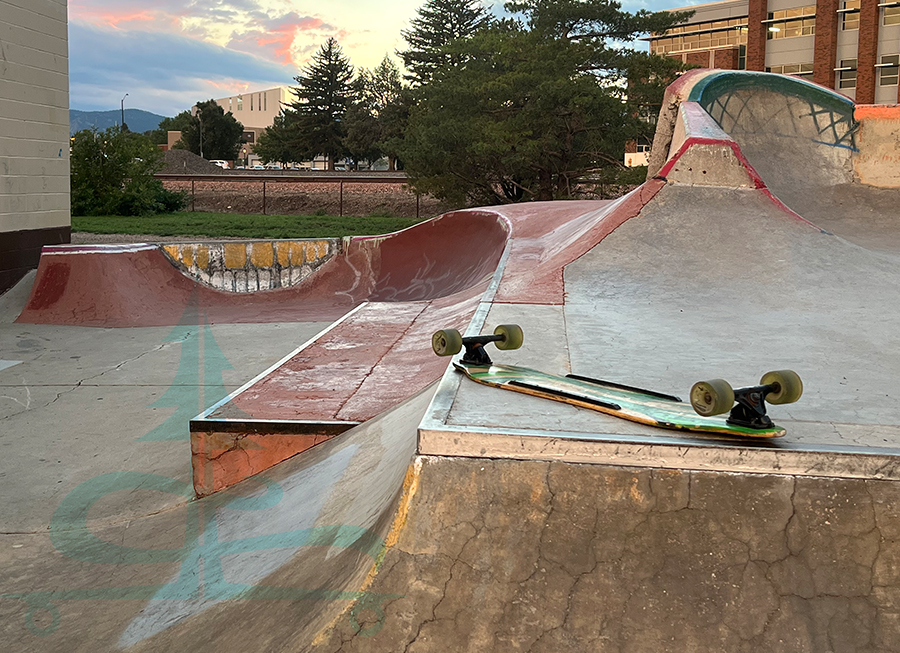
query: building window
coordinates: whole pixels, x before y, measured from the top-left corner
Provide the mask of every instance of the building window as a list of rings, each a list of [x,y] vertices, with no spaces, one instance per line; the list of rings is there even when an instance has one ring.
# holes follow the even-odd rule
[[[250,100],[250,111],[253,111],[254,109],[254,103],[253,101],[254,97],[251,93]]]
[[[267,111],[267,93],[263,93],[262,95],[264,104],[264,106],[263,110],[266,111]]]
[[[883,17],[883,25],[888,26],[900,24],[900,6],[896,6],[885,7]]]
[[[842,30],[846,31],[857,30],[859,29],[859,24],[860,16],[859,12],[860,8],[860,0],[844,0],[841,21]]]
[[[654,34],[650,41],[650,53],[664,55],[670,53],[742,45],[747,43],[747,17],[708,22],[673,27],[664,33]]]
[[[815,5],[811,5],[772,12],[768,13],[768,20],[764,21],[768,26],[766,37],[770,40],[815,35]]]
[[[896,86],[900,80],[900,54],[886,55],[881,57],[881,61],[879,66],[880,70],[880,86]]]
[[[803,76],[811,76],[813,73],[813,63],[804,63],[802,64],[790,64],[779,66],[766,67],[766,72],[769,72],[788,75]]]
[[[238,111],[242,111],[243,107],[243,101],[242,97],[238,97],[237,100],[237,109]]]
[[[848,59],[846,60],[841,60],[839,70],[839,88],[844,89],[849,89],[856,88],[857,72],[857,59]]]

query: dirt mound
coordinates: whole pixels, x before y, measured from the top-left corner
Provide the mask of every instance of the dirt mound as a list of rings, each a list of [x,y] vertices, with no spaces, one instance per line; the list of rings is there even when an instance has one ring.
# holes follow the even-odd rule
[[[160,174],[201,174],[205,175],[216,174],[225,174],[224,170],[218,166],[199,156],[187,150],[175,149],[170,149],[164,153],[165,166],[160,170]]]

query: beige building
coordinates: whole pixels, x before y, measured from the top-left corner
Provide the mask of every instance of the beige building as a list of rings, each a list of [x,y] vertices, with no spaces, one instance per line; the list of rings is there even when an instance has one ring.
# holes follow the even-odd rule
[[[70,241],[69,121],[67,0],[0,0],[0,136],[0,292],[9,288],[30,269],[36,267],[42,245],[65,243]]]
[[[242,147],[241,158],[254,158],[252,149],[259,135],[268,127],[274,123],[274,119],[280,112],[283,105],[291,102],[294,98],[288,87],[278,87],[270,89],[242,94],[214,100],[227,112],[231,112],[235,118],[244,126],[246,146]]]

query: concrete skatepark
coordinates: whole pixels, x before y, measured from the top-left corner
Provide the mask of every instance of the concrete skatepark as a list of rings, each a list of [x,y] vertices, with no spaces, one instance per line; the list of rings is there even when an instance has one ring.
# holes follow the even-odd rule
[[[349,239],[317,250],[315,265],[293,275],[290,248],[265,260],[247,243],[241,261],[199,266],[196,254],[149,246],[47,249],[37,272],[0,298],[0,476],[6,489],[0,538],[0,638],[9,650],[522,651],[886,651],[900,649],[900,436],[897,316],[900,113],[856,106],[834,92],[783,76],[703,70],[686,74],[667,91],[648,183],[619,201],[533,203],[456,212],[386,237]],[[603,378],[685,396],[693,382],[714,377],[749,386],[768,370],[794,368],[805,380],[802,400],[770,410],[787,435],[769,442],[659,430],[555,402],[483,387],[462,378],[428,346],[435,328],[485,333],[500,323],[519,323],[526,334],[522,350],[491,353],[496,361]],[[246,280],[278,272],[280,288],[247,293]],[[201,269],[232,278],[215,287]]]

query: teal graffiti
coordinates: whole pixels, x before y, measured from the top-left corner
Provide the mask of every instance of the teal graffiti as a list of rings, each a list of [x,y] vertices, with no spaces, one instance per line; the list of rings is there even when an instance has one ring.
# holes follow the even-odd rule
[[[137,440],[139,441],[157,441],[190,440],[189,421],[201,412],[207,406],[211,406],[228,395],[222,372],[234,369],[216,342],[209,324],[204,319],[203,328],[195,325],[178,325],[166,336],[164,342],[181,342],[181,354],[175,379],[167,390],[151,407],[176,408],[175,412],[162,424]],[[202,366],[200,356],[202,339],[203,357]]]
[[[226,581],[221,557],[275,549],[289,549],[305,547],[332,547],[356,550],[366,555],[380,568],[386,543],[370,529],[347,525],[320,526],[234,540],[219,540],[217,517],[223,510],[242,511],[263,510],[277,505],[283,499],[283,491],[277,483],[260,476],[254,478],[265,486],[266,493],[258,497],[233,497],[225,493],[187,504],[188,516],[184,547],[161,549],[122,546],[99,538],[89,530],[87,520],[91,507],[109,493],[125,490],[150,490],[188,498],[193,495],[192,485],[159,475],[135,472],[121,472],[98,476],[78,486],[65,497],[53,515],[50,526],[50,539],[60,553],[77,560],[118,566],[166,562],[181,562],[177,578],[170,583],[112,588],[43,591],[0,594],[0,599],[18,599],[27,603],[26,625],[35,635],[49,635],[57,629],[61,620],[55,602],[78,600],[187,600],[203,598],[214,601],[233,599],[347,600],[355,602],[349,616],[351,624],[360,635],[369,636],[378,632],[384,624],[383,604],[403,595],[366,592],[255,585]],[[358,621],[363,610],[374,612],[377,621],[364,629]],[[51,623],[43,628],[35,625],[35,614],[44,610],[51,615]],[[202,564],[203,582],[199,578]]]

